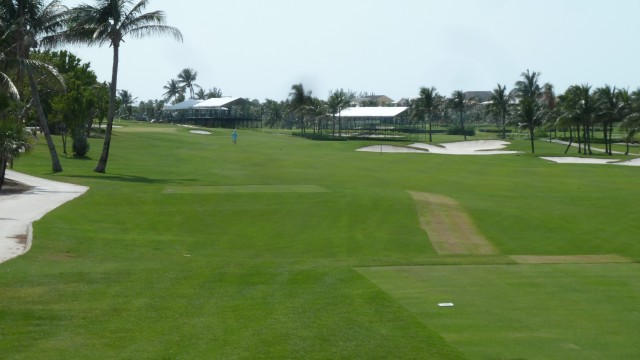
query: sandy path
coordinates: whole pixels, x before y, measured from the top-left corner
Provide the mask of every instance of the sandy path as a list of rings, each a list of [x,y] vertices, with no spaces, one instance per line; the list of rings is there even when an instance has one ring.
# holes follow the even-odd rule
[[[88,191],[88,187],[70,184],[38,178],[13,171],[7,169],[6,178],[34,187],[30,190],[20,194],[0,195],[0,263],[18,256],[29,250],[31,244],[32,234],[31,227],[33,222],[37,221],[50,211]]]

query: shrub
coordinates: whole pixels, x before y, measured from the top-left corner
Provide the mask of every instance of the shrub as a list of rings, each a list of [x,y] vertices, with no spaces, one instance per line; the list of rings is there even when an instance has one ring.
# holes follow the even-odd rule
[[[86,134],[83,130],[77,130],[73,132],[73,139],[72,150],[74,157],[85,157],[88,152],[90,148],[90,145],[87,139]]]
[[[473,128],[465,128],[463,132],[463,130],[462,126],[458,125],[453,125],[448,127],[447,131],[447,135],[459,135],[474,136],[475,134],[475,129]]]

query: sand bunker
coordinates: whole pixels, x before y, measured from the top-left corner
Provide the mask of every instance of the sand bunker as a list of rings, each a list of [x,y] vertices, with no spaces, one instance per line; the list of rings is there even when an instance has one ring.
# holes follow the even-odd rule
[[[577,157],[540,157],[543,159],[557,163],[568,164],[603,164],[631,166],[640,166],[640,159],[634,159],[626,161],[621,161],[614,159],[585,158]]]
[[[385,145],[373,145],[361,148],[355,150],[357,151],[368,152],[391,153],[427,153],[427,151],[411,148],[399,146]]]
[[[509,143],[504,141],[496,140],[478,140],[476,141],[467,141],[435,145],[420,143],[415,143],[405,147],[385,145],[373,145],[357,149],[357,151],[373,152],[418,153],[429,153],[455,155],[489,155],[510,154],[519,153],[516,151],[498,150],[506,147]]]
[[[208,131],[202,130],[190,130],[189,132],[194,134],[207,135],[211,135],[212,133]]]
[[[81,195],[89,189],[87,187],[42,179],[12,171],[7,169],[6,178],[34,187],[30,190],[20,194],[0,195],[0,263],[17,256],[29,250],[32,236],[31,224],[38,220],[48,212],[69,201]]]

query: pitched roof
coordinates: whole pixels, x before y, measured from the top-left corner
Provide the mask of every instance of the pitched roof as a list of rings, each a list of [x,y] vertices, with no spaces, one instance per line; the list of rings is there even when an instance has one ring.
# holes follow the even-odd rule
[[[236,101],[242,98],[236,97],[223,97],[219,98],[211,98],[194,105],[194,108],[212,108],[223,107],[231,103]]]
[[[188,99],[184,101],[177,104],[172,105],[164,107],[164,110],[181,110],[190,108],[199,103],[203,101],[202,100],[192,99]]]
[[[343,117],[394,117],[399,115],[408,109],[408,107],[350,107],[343,110],[340,115]]]

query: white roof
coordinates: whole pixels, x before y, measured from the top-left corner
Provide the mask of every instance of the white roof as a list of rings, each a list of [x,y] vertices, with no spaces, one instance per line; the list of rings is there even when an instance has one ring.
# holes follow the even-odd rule
[[[177,104],[172,105],[163,107],[166,110],[179,110],[191,108],[193,106],[203,101],[201,100],[192,99],[188,99],[184,101]]]
[[[397,116],[408,109],[408,107],[351,107],[343,110],[340,115],[343,117],[393,117]]]
[[[222,107],[230,103],[239,99],[241,99],[237,97],[224,97],[220,98],[211,98],[194,105],[194,108],[213,108]]]

